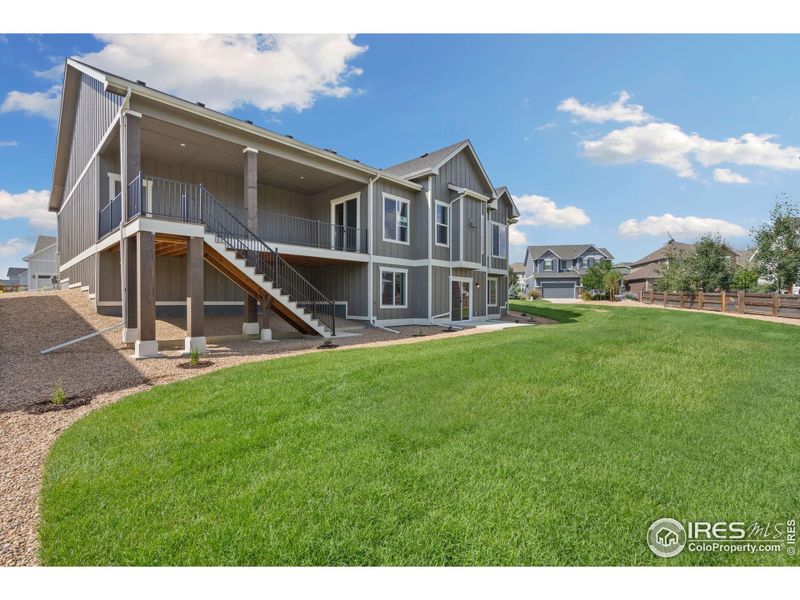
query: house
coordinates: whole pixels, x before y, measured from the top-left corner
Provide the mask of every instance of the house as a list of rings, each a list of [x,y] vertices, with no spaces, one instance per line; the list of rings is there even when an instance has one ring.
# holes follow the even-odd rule
[[[508,279],[508,227],[519,215],[508,189],[495,187],[468,139],[382,170],[210,109],[202,103],[179,98],[69,58],[65,66],[50,209],[58,214],[59,277],[67,286],[84,288],[100,311],[124,316],[123,341],[134,343],[136,357],[156,356],[155,320],[157,312],[186,312],[186,349],[205,347],[204,315],[213,311],[243,314],[243,332],[270,338],[269,316],[281,317],[301,332],[328,337],[336,334],[336,317],[362,320],[381,326],[480,321],[499,316],[505,311]]]
[[[52,278],[58,274],[57,250],[57,238],[53,236],[48,236],[40,235],[37,240],[33,252],[22,259],[28,263],[28,287],[30,290],[49,289],[53,288]]]
[[[18,267],[9,267],[6,276],[9,283],[8,285],[13,288],[26,288],[28,284],[28,271],[26,268]]]
[[[603,260],[613,260],[613,256],[607,249],[591,244],[575,244],[571,245],[551,245],[529,246],[526,251],[525,260],[525,277],[526,291],[539,290],[542,298],[579,298],[581,293],[581,277],[597,262]]]
[[[631,263],[631,269],[624,279],[626,290],[637,295],[643,291],[648,291],[652,288],[653,284],[661,275],[661,268],[667,264],[670,249],[675,252],[693,253],[695,249],[695,244],[670,240],[660,248],[640,259]],[[743,258],[740,252],[732,248],[728,247],[731,263],[736,264],[742,264]]]
[[[521,262],[510,263],[510,267],[509,269],[515,280],[509,281],[510,285],[516,282],[520,289],[525,289],[525,264]]]

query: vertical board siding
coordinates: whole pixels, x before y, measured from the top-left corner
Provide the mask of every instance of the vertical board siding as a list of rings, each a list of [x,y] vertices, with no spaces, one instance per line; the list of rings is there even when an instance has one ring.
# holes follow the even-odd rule
[[[104,91],[102,83],[83,73],[81,80],[76,110],[76,116],[71,145],[65,185],[65,193],[69,194],[92,155],[98,146],[122,105],[123,100],[121,96]]]
[[[461,242],[463,244],[462,255],[462,260],[475,263],[482,263],[483,253],[481,244],[482,236],[482,231],[484,227],[485,203],[471,198],[465,198],[461,201],[463,204],[463,217],[464,221],[461,228],[463,235]]]
[[[384,320],[418,318],[427,318],[427,266],[411,267],[374,263],[373,292],[373,313],[379,321]],[[407,308],[381,308],[381,281],[380,270],[381,266],[388,268],[405,270],[408,272],[407,279]]]
[[[349,316],[368,316],[367,294],[368,288],[368,265],[363,263],[347,263],[343,264],[314,267],[302,267],[298,269],[320,292],[330,299],[339,302],[347,302],[347,311]]]
[[[450,312],[450,269],[443,267],[433,267],[432,280],[432,315],[434,316]]]
[[[81,180],[69,202],[63,208],[58,217],[58,248],[60,264],[64,264],[94,244],[97,239],[98,207],[98,194],[99,190],[98,169],[99,160],[95,157],[85,176]]]
[[[59,279],[69,279],[68,285],[79,284],[82,286],[89,286],[89,293],[95,293],[96,288],[95,277],[95,255],[92,255],[70,267],[61,271]]]
[[[415,232],[419,229],[416,220],[421,219],[425,222],[427,207],[422,194],[379,179],[374,185],[373,235],[375,255],[396,258],[413,258],[413,247],[419,243],[425,244],[425,240],[417,240]],[[383,242],[383,212],[384,204],[383,193],[409,200],[409,226],[408,230],[410,244],[387,242]]]

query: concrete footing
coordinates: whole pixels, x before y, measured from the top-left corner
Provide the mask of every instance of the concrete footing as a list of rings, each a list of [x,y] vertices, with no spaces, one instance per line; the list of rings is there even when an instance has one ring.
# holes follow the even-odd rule
[[[202,353],[206,351],[206,340],[205,336],[201,336],[197,337],[185,337],[185,353],[188,354],[192,351],[196,350]]]
[[[160,356],[158,349],[158,342],[155,340],[136,340],[134,348],[134,358],[137,359],[154,358]]]
[[[122,339],[123,343],[129,344],[135,342],[138,336],[138,328],[123,328]]]
[[[266,329],[261,329],[261,336],[260,338],[262,342],[265,342],[272,341],[272,333],[271,329],[265,328]]]
[[[258,335],[260,331],[260,326],[258,322],[245,322],[242,326],[242,333],[245,335]]]

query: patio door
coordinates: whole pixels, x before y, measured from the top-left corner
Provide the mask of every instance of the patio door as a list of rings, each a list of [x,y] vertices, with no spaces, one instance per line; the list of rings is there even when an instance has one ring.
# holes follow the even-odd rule
[[[472,281],[464,278],[451,278],[451,321],[467,321],[471,319],[472,309]]]
[[[358,238],[357,234],[358,220],[358,196],[332,201],[332,247],[337,250],[354,251],[358,251]]]

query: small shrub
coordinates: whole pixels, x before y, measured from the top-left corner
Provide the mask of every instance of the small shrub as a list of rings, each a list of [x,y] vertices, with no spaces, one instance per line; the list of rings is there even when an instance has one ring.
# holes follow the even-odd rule
[[[590,292],[586,290],[582,290],[581,295],[581,299],[584,301],[588,301],[592,299]]]
[[[527,296],[529,300],[538,300],[541,296],[541,291],[537,289],[533,289],[533,290],[528,291]]]
[[[193,348],[190,352],[190,365],[195,366],[197,366],[200,360],[200,353],[199,349],[195,348]]]
[[[638,295],[634,293],[629,292],[625,294],[625,298],[629,300],[633,300],[636,301],[640,300]]]
[[[67,399],[62,385],[60,381],[56,386],[53,394],[51,398],[51,403],[54,405],[59,406],[65,403]]]

